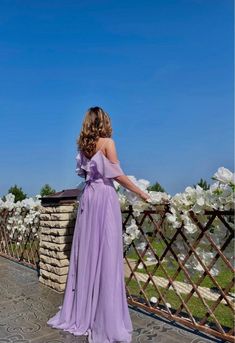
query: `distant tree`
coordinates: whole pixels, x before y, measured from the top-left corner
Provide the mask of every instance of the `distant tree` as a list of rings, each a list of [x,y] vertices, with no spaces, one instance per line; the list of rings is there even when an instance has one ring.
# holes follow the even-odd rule
[[[207,190],[210,188],[210,184],[208,184],[206,180],[204,180],[201,178],[199,182],[196,184],[199,185],[202,189]],[[196,188],[196,185],[193,185],[194,188]]]
[[[52,187],[48,184],[46,184],[41,188],[40,193],[41,196],[45,196],[50,195],[56,193],[55,189],[51,188]]]
[[[150,191],[165,192],[165,189],[157,182],[155,183],[154,184],[149,186],[147,189]]]
[[[27,194],[23,192],[22,188],[17,186],[16,183],[15,185],[9,188],[8,193],[11,193],[15,195],[15,199],[14,202],[20,201],[24,200],[27,196]],[[7,200],[6,199],[5,194],[2,198],[3,201]]]

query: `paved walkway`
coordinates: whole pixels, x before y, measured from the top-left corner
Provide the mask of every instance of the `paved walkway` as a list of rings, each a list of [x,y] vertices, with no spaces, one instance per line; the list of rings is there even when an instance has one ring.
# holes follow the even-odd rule
[[[31,269],[2,257],[0,257],[0,343],[83,343],[87,342],[86,337],[77,337],[65,331],[52,328],[46,325],[47,320],[57,311],[58,307],[62,303],[63,295],[45,286],[38,282],[37,272]],[[132,343],[178,343],[198,343],[221,342],[220,340],[216,340],[202,335],[199,336],[181,327],[172,324],[155,316],[149,316],[142,311],[129,307],[134,329]]]

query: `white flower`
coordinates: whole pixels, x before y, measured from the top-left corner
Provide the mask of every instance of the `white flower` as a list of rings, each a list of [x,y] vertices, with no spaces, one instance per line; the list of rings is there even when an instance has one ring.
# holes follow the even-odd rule
[[[142,212],[148,207],[148,204],[146,202],[139,200],[138,200],[132,204],[133,211],[135,216],[139,216],[141,213]]]
[[[175,222],[177,218],[175,214],[166,213],[166,217],[169,222],[174,223]]]
[[[170,196],[166,193],[163,192],[149,191],[150,199],[148,199],[148,202],[154,204],[160,204],[164,202],[165,200],[169,200],[170,198]]]
[[[189,216],[185,213],[186,214],[181,215],[182,220],[183,218],[184,223],[184,227],[189,233],[193,233],[197,231],[198,229],[198,228],[192,221]]]
[[[14,202],[15,198],[14,194],[8,193],[5,201],[0,200],[0,212],[4,209],[8,209],[8,215],[5,220],[5,225],[9,233],[10,238],[18,239],[18,241],[22,241],[23,237],[24,237],[31,233],[31,237],[34,236],[35,238],[38,231],[39,225],[40,219],[39,221],[40,211],[38,210],[41,206],[41,202],[37,196],[33,198],[27,198],[21,201]]]
[[[150,298],[150,301],[153,303],[157,303],[157,298],[153,296],[153,297]]]
[[[136,224],[135,219],[131,219],[131,223],[130,225],[126,227],[126,233],[129,234],[129,235],[132,239],[133,241],[134,239],[139,237],[140,232],[137,225]]]
[[[140,242],[136,247],[139,251],[143,251],[145,248],[147,244],[147,242]]]
[[[220,182],[218,181],[214,182],[210,187],[210,189],[212,192],[216,190],[220,187]]]
[[[147,180],[143,179],[139,179],[137,182],[138,185],[140,189],[143,189],[141,190],[146,191],[150,184],[151,183]]]
[[[181,253],[179,255],[178,253],[178,258],[183,261],[184,260],[186,255]]]
[[[120,187],[120,185],[117,181],[113,180],[113,183],[116,190],[118,190]]]
[[[213,178],[225,184],[226,184],[230,183],[235,184],[235,174],[231,172],[231,171],[226,168],[222,167],[221,166],[213,176]]]
[[[5,198],[6,198],[6,202],[14,202],[15,198],[15,195],[11,193],[8,193]]]
[[[132,242],[132,238],[128,235],[125,233],[123,234],[124,240],[125,245],[130,245]]]
[[[143,270],[143,264],[144,263],[140,262],[137,268],[141,270],[142,268]]]

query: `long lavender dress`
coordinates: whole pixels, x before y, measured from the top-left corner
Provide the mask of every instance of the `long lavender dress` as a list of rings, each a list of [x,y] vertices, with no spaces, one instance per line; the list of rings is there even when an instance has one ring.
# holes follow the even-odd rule
[[[62,305],[59,311],[46,323],[52,327],[70,332],[75,335],[88,335],[88,343],[102,343],[131,342],[133,328],[128,308],[125,290],[123,257],[122,224],[120,205],[112,179],[117,176],[124,174],[118,162],[111,162],[99,149],[91,159],[87,159],[83,153],[79,152],[76,157],[77,162],[76,173],[84,178],[86,173],[85,183],[80,200],[70,256],[70,262],[66,286]]]

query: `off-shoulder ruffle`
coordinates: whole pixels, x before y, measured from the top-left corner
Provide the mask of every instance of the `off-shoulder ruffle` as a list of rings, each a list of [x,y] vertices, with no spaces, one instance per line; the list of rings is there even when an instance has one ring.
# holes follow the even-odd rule
[[[83,160],[83,157],[81,153],[79,151],[76,157],[76,168],[75,170],[77,175],[83,177],[85,177],[85,171],[87,171],[84,164],[82,160]]]

